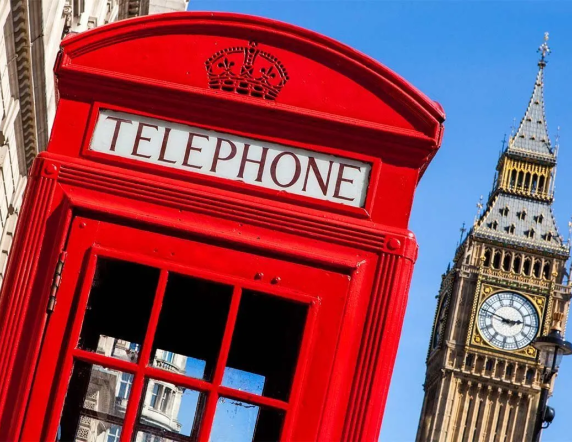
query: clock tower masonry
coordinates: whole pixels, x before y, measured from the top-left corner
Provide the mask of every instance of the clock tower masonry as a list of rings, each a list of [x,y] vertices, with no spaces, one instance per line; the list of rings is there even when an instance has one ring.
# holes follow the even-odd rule
[[[549,53],[547,33],[539,50],[541,56],[532,94],[523,118],[499,158],[494,186],[483,211],[481,204],[475,223],[457,249],[451,266],[444,275],[438,295],[437,308],[427,361],[427,370],[424,386],[425,394],[416,441],[463,442],[523,442],[531,439],[540,395],[542,367],[531,343],[536,337],[547,335],[553,327],[565,323],[568,315],[571,287],[567,280],[565,264],[571,252],[558,231],[552,208],[558,146],[550,143],[545,116],[543,92],[546,57]]]

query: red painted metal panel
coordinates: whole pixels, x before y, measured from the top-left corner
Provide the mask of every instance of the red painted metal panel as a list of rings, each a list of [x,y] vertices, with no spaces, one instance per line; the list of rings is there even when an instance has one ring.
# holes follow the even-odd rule
[[[286,440],[377,440],[400,333],[417,245],[407,226],[416,184],[441,143],[444,116],[441,108],[387,68],[346,46],[306,30],[265,19],[228,14],[182,13],[140,18],[105,26],[65,40],[56,69],[60,99],[48,151],[39,155],[31,175],[0,302],[0,440],[54,440],[74,359],[135,374],[121,440],[129,440],[135,425],[145,377],[152,377],[202,392],[208,396],[198,440],[208,440],[219,395],[286,412],[281,439]],[[90,145],[101,108],[251,139],[264,146],[276,145],[329,158],[344,158],[372,165],[363,208],[240,182],[90,150]],[[290,399],[284,400],[243,392],[221,385],[243,291],[260,291],[309,306]],[[171,271],[234,286],[227,322],[212,381],[194,379],[146,365],[165,287]],[[136,364],[76,349],[98,257],[125,260],[160,269],[161,276],[141,356]],[[47,312],[53,274],[62,250],[67,256],[54,312]],[[139,133],[139,142],[150,136]]]

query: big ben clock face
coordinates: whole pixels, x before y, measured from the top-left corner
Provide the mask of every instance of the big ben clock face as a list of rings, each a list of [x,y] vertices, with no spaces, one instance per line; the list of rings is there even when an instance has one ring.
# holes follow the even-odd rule
[[[530,301],[521,295],[510,291],[495,293],[485,300],[478,311],[478,327],[485,340],[494,347],[504,350],[515,350],[523,348],[532,342],[538,332],[539,322],[537,311]]]

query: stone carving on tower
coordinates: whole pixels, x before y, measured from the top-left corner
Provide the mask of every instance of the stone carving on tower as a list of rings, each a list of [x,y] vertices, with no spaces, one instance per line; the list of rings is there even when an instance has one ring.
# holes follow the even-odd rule
[[[426,377],[424,385],[425,394],[416,441],[494,441],[519,442],[531,440],[540,393],[540,380],[543,368],[538,361],[537,352],[531,344],[536,337],[548,334],[554,318],[568,315],[570,292],[565,264],[570,254],[569,246],[558,232],[552,208],[558,146],[553,146],[550,141],[545,117],[543,92],[546,57],[549,52],[546,33],[532,94],[523,119],[499,158],[494,186],[483,212],[479,213],[472,228],[460,243],[450,268],[444,274],[439,292],[433,331],[428,352]]]

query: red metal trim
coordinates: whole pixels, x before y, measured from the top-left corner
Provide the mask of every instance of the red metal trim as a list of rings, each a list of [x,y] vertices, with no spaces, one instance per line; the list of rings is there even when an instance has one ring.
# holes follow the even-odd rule
[[[138,365],[121,359],[110,357],[97,353],[76,348],[72,350],[73,358],[79,360],[92,364],[116,370],[133,374],[137,373]]]
[[[168,271],[162,270],[160,274],[159,280],[146,333],[137,364],[137,370],[134,377],[124,419],[124,424],[121,433],[121,442],[128,442],[131,440],[134,427],[142,396],[142,391],[145,384],[145,374],[152,350],[153,343],[158,323],[161,309],[165,293],[168,277]]]
[[[402,78],[372,59],[336,41],[322,35],[291,25],[271,20],[237,14],[221,13],[186,12],[153,17],[142,17],[125,22],[114,23],[102,28],[97,28],[87,33],[79,34],[63,41],[62,46],[64,53],[71,58],[60,64],[60,68],[71,63],[73,58],[101,47],[138,36],[145,32],[149,34],[182,31],[189,32],[193,27],[200,31],[208,29],[212,32],[224,32],[224,29],[233,29],[237,32],[246,33],[255,29],[259,35],[264,33],[266,38],[273,43],[284,44],[284,41],[295,41],[304,46],[307,52],[319,51],[345,63],[352,64],[366,76],[377,76],[378,80],[383,79],[394,88],[394,94],[398,95],[423,118],[427,120],[444,120],[444,114],[440,105],[430,100]]]
[[[57,383],[56,393],[48,419],[45,440],[56,440],[57,433],[61,412],[64,402],[67,390],[67,386],[72,372],[73,364],[73,351],[77,344],[79,338],[88,301],[93,278],[94,277],[97,263],[97,258],[95,254],[91,253],[88,259],[88,263],[85,272],[85,277],[82,284],[78,302],[78,306],[72,327],[69,340],[64,355],[64,360]]]
[[[248,392],[237,390],[219,385],[218,390],[218,395],[219,397],[223,396],[261,406],[269,407],[287,411],[290,407],[289,403],[279,400],[268,397],[253,394]]]
[[[242,292],[241,287],[235,286],[233,293],[221,346],[213,378],[213,385],[217,387],[208,396],[199,434],[199,441],[209,442],[209,440],[219,395],[220,389],[225,387],[220,387],[223,377],[231,344],[232,338],[240,304]],[[235,395],[236,390],[232,390]]]

